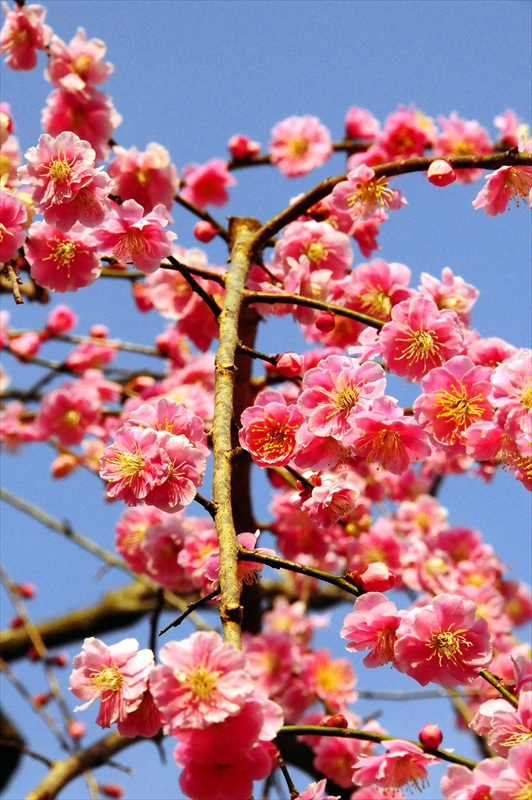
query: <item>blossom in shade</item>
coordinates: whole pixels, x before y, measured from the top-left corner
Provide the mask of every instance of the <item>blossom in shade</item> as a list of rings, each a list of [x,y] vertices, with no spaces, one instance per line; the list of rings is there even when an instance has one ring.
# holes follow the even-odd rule
[[[138,651],[138,643],[134,638],[126,639],[114,645],[108,646],[94,637],[85,639],[81,653],[74,658],[74,669],[70,677],[70,689],[74,695],[86,702],[74,710],[85,710],[96,698],[101,701],[96,723],[105,728],[116,722],[123,722],[127,715],[139,707],[148,685],[148,679],[154,663],[153,651],[146,649]]]
[[[376,178],[374,170],[366,164],[362,164],[348,173],[347,180],[336,184],[332,193],[332,199],[336,207],[349,213],[354,221],[363,221],[372,218],[375,213],[390,210],[397,210],[407,203],[400,191],[389,189],[389,180],[385,177]]]
[[[286,177],[298,177],[306,174],[325,163],[332,154],[332,142],[328,129],[314,116],[300,117],[293,116],[275,125],[272,131],[272,140],[270,146],[272,163],[274,163]]]
[[[23,6],[16,4],[12,11],[6,3],[2,3],[6,19],[0,33],[0,52],[7,53],[6,64],[14,70],[31,70],[37,65],[37,50],[45,50],[51,40],[53,31],[44,21],[46,14],[46,10],[43,6],[31,4]]]
[[[95,39],[87,40],[85,30],[80,27],[68,46],[55,34],[51,41],[49,51],[50,57],[45,72],[45,77],[52,82],[54,86],[65,89],[70,92],[79,92],[84,96],[87,87],[92,88],[105,81],[113,71],[113,65],[102,60],[106,51],[106,45],[101,40]]]
[[[348,703],[353,702],[357,699],[358,695],[354,688],[356,681],[356,676],[348,660],[343,658],[332,659],[329,650],[319,649],[304,657],[300,675],[308,690],[323,702],[330,714],[345,711]]]
[[[356,359],[334,355],[330,355],[324,359],[314,368],[307,371],[304,376],[301,393],[297,402],[298,411],[306,418],[309,430],[314,434],[320,436],[334,436],[340,438],[350,431],[350,420],[356,413],[369,408],[372,401],[383,394],[386,383],[384,370],[379,365],[371,363],[360,365]]]
[[[95,232],[95,236],[99,243],[100,252],[107,255],[114,255],[119,261],[132,263],[138,269],[150,274],[159,268],[161,261],[172,253],[172,241],[177,238],[175,233],[162,230],[169,224],[164,204],[159,204],[145,215],[143,207],[134,200],[126,200],[122,205],[114,208]]]
[[[184,641],[167,643],[159,652],[162,665],[155,668],[151,677],[150,685],[157,705],[164,717],[169,732],[178,736],[183,728],[203,729],[212,724],[220,722],[237,713],[245,704],[247,699],[255,689],[246,668],[246,657],[231,644],[223,642],[219,634],[215,632],[196,632]]]
[[[101,274],[101,265],[97,251],[97,244],[91,230],[76,222],[68,232],[64,232],[51,225],[41,222],[34,222],[29,230],[29,236],[25,249],[25,256],[30,265],[30,274],[38,285],[61,293],[77,290],[93,283]]]
[[[387,753],[378,756],[360,755],[354,767],[353,782],[360,786],[365,786],[375,785],[388,791],[389,797],[393,800],[396,789],[403,787],[415,788],[421,791],[427,784],[427,767],[440,762],[439,758],[423,752],[420,748],[409,742],[400,739],[381,742]]]
[[[122,200],[132,199],[144,207],[146,214],[161,202],[169,212],[172,208],[174,196],[179,189],[179,180],[177,172],[171,161],[169,152],[161,145],[153,142],[148,144],[145,152],[140,152],[134,147],[127,150],[117,145],[113,150],[115,157],[108,167],[108,174],[114,181],[114,192],[120,196]]]
[[[99,168],[95,169],[95,151],[87,141],[81,139],[73,132],[66,130],[59,134],[55,139],[47,133],[41,135],[37,146],[28,149],[25,156],[28,163],[17,171],[20,181],[33,187],[32,199],[38,211],[42,213],[47,223],[54,224],[62,230],[67,231],[77,220],[90,227],[94,227],[102,221],[109,206],[107,195],[111,190],[112,180]]]
[[[13,136],[9,136],[5,143],[0,146],[0,185],[4,189],[15,189],[20,185],[17,177],[17,171],[22,159],[18,139]]]
[[[125,510],[115,527],[115,548],[133,571],[142,573],[147,571],[147,557],[142,546],[145,535],[151,526],[162,523],[165,517],[164,512],[150,506],[143,505],[136,508],[130,508]]]
[[[299,792],[298,800],[338,800],[340,795],[333,796],[329,795],[325,795],[326,787],[326,778],[310,784],[300,793]]]
[[[494,757],[482,760],[471,770],[465,766],[453,764],[449,765],[441,780],[440,789],[446,800],[463,800],[464,797],[473,800],[493,800],[492,788],[496,779],[508,765],[507,760],[500,757]]]
[[[70,131],[76,134],[82,139],[88,141],[95,152],[97,159],[106,159],[111,151],[109,142],[113,134],[113,130],[122,122],[122,117],[115,109],[108,95],[93,88],[89,89],[82,95],[78,92],[72,92],[62,88],[53,91],[47,98],[47,106],[43,109],[41,123],[46,133],[56,137],[65,131]]]
[[[0,102],[0,146],[3,146],[15,129],[15,124],[11,112],[9,103],[4,102]]]
[[[476,618],[476,606],[472,601],[448,594],[439,594],[429,605],[409,611],[403,618],[397,630],[397,639],[395,645],[395,665],[399,671],[405,672],[424,686],[431,682],[439,683],[447,689],[462,684],[470,683],[477,678],[480,671],[488,666],[492,658],[492,649],[486,619]]]
[[[493,418],[493,408],[489,398],[492,387],[490,382],[491,368],[474,365],[467,356],[456,356],[440,367],[431,370],[421,381],[422,394],[414,401],[414,415],[434,444],[438,447],[450,452],[465,453],[465,441],[464,434],[472,423],[487,422]]]
[[[427,458],[432,450],[426,434],[420,424],[411,417],[405,416],[403,411],[392,398],[384,396],[376,399],[370,410],[363,410],[352,415],[349,421],[352,431],[344,440],[353,449],[355,453],[368,461],[378,463],[394,474],[400,474],[406,471],[410,464]]]
[[[254,405],[246,409],[241,416],[242,427],[239,432],[240,443],[251,455],[255,463],[263,467],[283,466],[288,464],[292,459],[296,446],[296,431],[304,420],[295,404],[287,405],[285,399],[280,393],[268,390],[261,393],[255,401]]]
[[[508,210],[511,199],[519,206],[519,198],[529,201],[532,184],[532,167],[522,166],[504,166],[486,176],[486,183],[472,203],[475,209],[483,208],[488,215],[493,216],[503,213]]]
[[[345,276],[351,265],[353,256],[348,235],[334,229],[329,223],[309,221],[296,221],[288,225],[283,231],[282,237],[275,246],[272,259],[273,265],[282,268],[286,274],[289,270],[287,258],[291,257],[297,261],[304,255],[308,258],[311,272],[320,269],[330,270],[332,279],[337,280]]]
[[[27,218],[27,213],[24,204],[15,196],[7,192],[0,191],[0,262],[4,263],[16,257],[18,248],[22,246],[26,237],[25,225]]]
[[[425,297],[417,295],[396,305],[391,312],[392,320],[384,325],[379,334],[379,340],[382,346],[382,353],[386,366],[397,375],[406,377],[417,382],[430,370],[439,366],[452,357],[458,354],[462,348],[463,336],[455,312],[447,310],[440,311],[434,302]]]
[[[184,186],[180,193],[182,197],[200,208],[204,208],[208,203],[217,206],[223,206],[229,198],[226,187],[236,185],[236,179],[228,172],[227,164],[223,159],[215,158],[201,166],[195,164],[184,167],[182,171]]]
[[[343,626],[340,632],[341,637],[348,640],[346,649],[352,651],[371,651],[362,661],[367,667],[374,668],[395,660],[394,649],[398,627],[404,612],[400,612],[395,605],[383,594],[376,592],[369,592],[356,599],[354,606],[354,610],[345,617]]]
[[[149,491],[167,479],[169,472],[169,458],[165,450],[161,449],[158,435],[154,430],[137,427],[122,427],[117,431],[113,444],[104,451],[100,463],[100,476],[108,482],[107,493],[110,497],[124,500],[128,506],[134,506],[147,495]]]

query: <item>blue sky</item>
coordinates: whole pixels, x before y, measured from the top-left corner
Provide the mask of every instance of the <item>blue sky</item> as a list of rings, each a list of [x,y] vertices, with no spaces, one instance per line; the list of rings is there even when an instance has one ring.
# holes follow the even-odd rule
[[[79,26],[106,42],[115,72],[103,87],[125,119],[114,135],[120,145],[142,149],[153,140],[168,148],[179,171],[186,164],[225,156],[227,139],[240,132],[267,145],[273,124],[291,115],[316,115],[340,140],[346,111],[352,104],[366,108],[382,121],[399,105],[413,103],[429,116],[448,115],[454,110],[466,119],[477,119],[495,136],[493,117],[512,107],[523,121],[531,121],[531,5],[527,2],[436,0],[430,2],[263,1],[190,0],[119,2],[49,0],[47,22],[67,42]],[[481,184],[435,189],[418,174],[400,180],[410,206],[390,218],[380,237],[382,258],[408,264],[416,287],[422,270],[439,276],[445,265],[479,288],[481,295],[473,311],[473,324],[483,335],[499,336],[519,346],[531,346],[530,216],[524,207],[492,219],[470,206]],[[28,609],[40,620],[90,601],[125,580],[118,572],[98,573],[99,564],[35,522],[2,505],[3,562],[14,580],[34,580],[40,593]],[[450,509],[450,523],[477,527],[511,568],[510,576],[530,582],[530,497],[513,477],[500,473],[489,486],[467,479],[445,481],[440,499]],[[75,474],[59,485],[48,477],[51,450],[42,445],[3,459],[3,484],[111,549],[119,505],[100,502],[101,486],[95,477]],[[222,222],[227,214],[254,216],[264,221],[287,205],[288,200],[326,176],[344,173],[342,156],[336,156],[312,175],[289,182],[268,166],[238,173],[229,204],[215,214]],[[138,316],[124,287],[101,281],[84,291],[52,300],[71,304],[81,320],[76,332],[85,333],[93,321],[109,325],[112,336],[149,344],[164,325],[156,315]],[[52,86],[42,79],[43,54],[34,73],[14,73],[2,66],[2,99],[10,102],[23,152],[35,144],[41,132],[40,115]],[[129,798],[176,798],[176,769],[168,746],[169,765],[160,767],[155,747],[149,742],[123,754],[121,762],[133,764],[139,774],[133,779],[106,768],[96,778],[123,782]],[[407,707],[378,703],[385,712],[380,722],[392,732],[415,738],[423,722],[436,721],[448,732],[447,745],[474,756],[467,740],[452,737],[452,713],[444,700],[425,705],[413,702]],[[46,730],[6,687],[6,704],[30,736],[29,745],[56,758],[57,754]],[[270,353],[304,346],[294,327],[285,321],[262,333],[259,346]],[[413,681],[387,670],[369,674],[355,658],[360,688],[414,689]],[[51,307],[26,304],[19,308],[2,296],[2,307],[10,310],[14,327],[41,327]],[[43,776],[43,767],[28,759],[5,795],[8,800],[20,798]],[[179,245],[195,247],[190,217],[176,209],[174,216]],[[38,666],[19,664],[16,673],[37,693],[46,688]],[[319,642],[341,656],[337,617]],[[89,797],[83,780],[78,780],[63,793],[70,800]],[[211,263],[223,263],[227,255],[216,242],[207,249]],[[6,357],[5,365],[19,385],[30,380]],[[420,797],[437,800],[437,778]],[[4,596],[2,604],[2,628],[13,614]],[[377,704],[366,701],[357,709],[362,716],[374,712]],[[148,628],[143,624],[133,632],[145,647]],[[59,344],[44,351],[50,358],[67,354]],[[266,501],[256,507],[259,518],[267,515]],[[88,723],[94,716],[90,710],[81,717]],[[102,732],[89,725],[93,739]],[[365,260],[355,253],[355,264]],[[81,647],[71,646],[72,657]]]

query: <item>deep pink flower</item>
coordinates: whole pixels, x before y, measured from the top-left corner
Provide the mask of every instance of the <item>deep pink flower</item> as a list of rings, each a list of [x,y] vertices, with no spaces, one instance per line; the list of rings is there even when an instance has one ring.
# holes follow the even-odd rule
[[[419,295],[415,296],[394,306],[391,313],[392,321],[384,325],[379,335],[384,360],[387,367],[399,376],[406,376],[411,380],[418,381],[431,369],[438,367],[453,356],[457,355],[462,348],[463,336],[455,313],[449,310],[439,311],[435,303],[428,299]]]
[[[67,446],[80,443],[91,426],[96,424],[99,420],[102,404],[97,390],[82,381],[65,383],[57,389],[48,392],[43,398],[37,420],[39,428],[44,438],[56,436],[60,443]]]
[[[107,493],[110,497],[124,500],[128,506],[134,506],[147,495],[149,491],[167,479],[169,472],[169,455],[160,447],[159,436],[154,430],[137,427],[122,427],[116,432],[114,443],[104,451],[100,463],[100,476],[108,482]]]
[[[465,356],[455,356],[440,367],[431,370],[421,381],[422,394],[414,401],[414,415],[433,443],[447,451],[455,453],[465,453],[464,432],[474,423],[490,421],[493,417],[493,409],[489,397],[491,390],[490,377],[492,370],[488,367],[475,366],[471,360]]]
[[[245,704],[247,699],[255,689],[246,668],[246,657],[231,644],[224,643],[217,632],[196,632],[184,641],[167,643],[160,651],[160,658],[164,666],[155,667],[150,682],[151,690],[157,705],[164,717],[170,733],[178,736],[183,728],[205,728],[237,713]]]
[[[45,72],[45,77],[52,82],[54,86],[65,89],[70,92],[79,91],[82,95],[86,94],[86,88],[93,88],[98,84],[104,82],[114,69],[112,64],[102,61],[106,51],[106,45],[101,40],[95,39],[87,40],[85,30],[79,26],[76,34],[71,40],[68,46],[57,35],[53,36],[50,45],[50,57]]]
[[[115,527],[115,548],[134,572],[145,573],[147,569],[147,557],[142,546],[145,534],[152,525],[161,524],[165,518],[165,513],[151,506],[142,505],[135,508],[125,509]]]
[[[494,757],[485,759],[477,764],[472,770],[460,765],[453,764],[448,766],[446,772],[441,780],[440,786],[442,793],[447,800],[494,800],[492,788],[496,779],[507,766],[508,762],[504,758]]]
[[[328,130],[321,124],[317,118],[312,116],[302,117],[293,116],[275,125],[272,131],[272,140],[270,146],[272,162],[277,165],[282,173],[287,177],[297,177],[307,174],[315,168],[322,165],[332,155],[332,141]]]
[[[190,165],[183,168],[182,174],[185,185],[181,192],[181,196],[198,207],[203,208],[208,204],[212,204],[216,206],[221,206],[226,203],[229,198],[226,187],[236,185],[236,180],[228,171],[226,162],[222,159],[216,158],[203,165]]]
[[[303,418],[295,405],[288,405],[280,393],[268,390],[261,393],[255,401],[254,405],[246,409],[241,416],[242,427],[239,432],[240,445],[249,451],[255,463],[262,467],[283,466],[291,462],[296,446],[296,432],[303,421]]]
[[[409,611],[403,618],[397,631],[397,639],[395,645],[395,665],[399,671],[405,672],[424,686],[431,682],[439,683],[447,689],[460,684],[471,683],[478,675],[480,671],[488,666],[492,657],[492,649],[486,621],[475,617],[476,607],[473,602],[450,594],[439,594],[429,605]]]
[[[380,125],[377,119],[367,110],[357,107],[351,107],[347,112],[345,121],[346,137],[354,139],[372,139],[377,137],[380,132]]]
[[[152,738],[159,732],[164,722],[161,714],[154,702],[152,695],[148,687],[142,696],[141,703],[132,711],[128,712],[123,720],[119,720],[117,725],[118,731],[121,735],[130,738],[141,736],[147,738]]]
[[[84,711],[95,699],[100,699],[101,703],[96,723],[105,728],[116,722],[123,722],[129,713],[135,711],[141,703],[148,684],[148,679],[154,663],[153,651],[146,649],[138,651],[138,643],[134,638],[126,639],[114,645],[108,646],[94,637],[85,639],[81,653],[74,658],[74,670],[70,677],[70,689],[75,696],[87,702],[75,709]]]
[[[170,154],[163,146],[156,143],[149,143],[145,152],[140,152],[134,147],[127,150],[119,146],[114,147],[115,159],[108,165],[108,173],[115,183],[114,192],[120,196],[122,200],[132,199],[144,207],[145,214],[153,210],[156,205],[162,203],[169,212],[172,208],[174,195],[179,190],[179,180],[177,172],[170,159]]]
[[[309,494],[308,488],[304,487],[299,494],[302,500],[301,508],[308,513],[311,520],[320,528],[329,528],[341,519],[345,518],[353,511],[357,498],[361,495],[362,481],[355,472],[342,471],[337,474],[328,473],[304,474],[313,486]],[[294,503],[298,495],[293,495]]]
[[[423,156],[425,147],[430,146],[434,127],[431,119],[426,117],[419,111],[413,108],[400,107],[397,112],[390,114],[385,122],[384,130],[378,140],[378,144],[385,152],[385,161],[401,159],[406,159],[416,156]]]
[[[438,121],[444,131],[437,136],[434,148],[435,156],[464,156],[468,155],[479,156],[492,152],[493,145],[489,138],[487,131],[475,120],[468,121],[460,119],[456,112],[452,112],[449,118],[439,117]],[[458,181],[468,183],[476,180],[483,174],[481,169],[461,169],[456,171]]]
[[[122,205],[114,208],[94,234],[99,243],[101,253],[115,256],[119,261],[132,262],[137,269],[150,273],[158,269],[162,260],[172,253],[172,242],[176,237],[175,233],[162,230],[169,223],[164,204],[159,204],[146,215],[141,205],[134,200],[126,200]]]
[[[147,529],[142,539],[142,550],[147,560],[145,572],[161,586],[178,593],[187,593],[196,588],[187,572],[179,563],[179,555],[183,548],[186,532],[182,521],[178,515],[172,515],[161,522],[150,525]]]
[[[314,434],[320,436],[332,436],[340,438],[350,431],[350,420],[356,413],[369,408],[372,401],[383,394],[386,383],[385,373],[379,365],[371,363],[360,365],[356,359],[331,355],[319,362],[318,366],[307,371],[304,376],[301,393],[297,402],[298,410],[306,417],[309,430]]]
[[[324,649],[318,649],[304,657],[300,675],[310,693],[322,701],[329,713],[335,713],[347,710],[348,703],[353,702],[357,699],[358,695],[354,688],[356,681],[356,676],[348,660],[343,658],[332,659],[329,651]]]
[[[24,204],[14,195],[8,192],[0,191],[0,262],[5,263],[16,257],[18,248],[22,246],[26,237],[25,224],[27,220],[27,213]]]
[[[106,159],[111,151],[109,142],[112,137],[114,129],[120,125],[122,117],[115,109],[109,96],[104,93],[92,88],[86,90],[84,94],[74,93],[62,88],[53,91],[48,97],[47,106],[43,109],[41,123],[46,133],[56,137],[65,131],[70,131],[89,142],[99,160]]]
[[[521,166],[504,166],[486,176],[486,184],[472,203],[475,209],[483,208],[488,215],[494,216],[503,213],[508,210],[511,199],[519,206],[519,198],[529,200],[532,183],[532,167]]]
[[[386,322],[390,321],[392,308],[402,301],[406,300],[414,294],[414,290],[408,287],[411,276],[411,270],[404,265],[396,262],[388,263],[382,259],[376,258],[370,262],[357,265],[343,283],[343,288],[354,301],[348,305],[370,316]]]
[[[260,143],[251,140],[243,134],[235,134],[229,141],[227,146],[232,158],[236,160],[252,157],[259,154],[261,147]]]
[[[195,447],[185,435],[176,435],[163,431],[157,434],[158,445],[162,458],[167,460],[167,475],[156,483],[145,495],[144,500],[147,504],[155,506],[166,512],[172,513],[181,509],[192,502],[196,494],[197,487],[201,485],[206,466],[206,460],[204,452]]]
[[[332,198],[335,206],[342,210],[348,211],[354,221],[363,221],[372,218],[375,213],[389,210],[397,210],[408,203],[398,190],[389,189],[389,182],[387,178],[383,177],[376,179],[374,170],[365,164],[363,164],[348,173],[347,180],[336,184],[332,193]]]
[[[384,396],[375,399],[371,410],[362,410],[352,415],[348,421],[353,431],[345,438],[345,443],[354,449],[355,453],[371,462],[376,462],[395,474],[400,474],[406,471],[410,464],[427,458],[431,453],[431,447],[423,428],[411,417],[404,416],[403,409],[397,406],[395,401],[391,398]]]
[[[150,427],[157,431],[161,431],[175,435],[183,435],[207,457],[210,453],[207,443],[207,439],[204,428],[204,421],[183,403],[174,401],[165,397],[148,403],[144,403],[132,412],[124,424],[128,426]]]
[[[0,52],[7,53],[6,64],[14,70],[31,70],[36,66],[37,60],[36,50],[45,50],[50,42],[53,32],[51,28],[44,23],[46,9],[39,5],[26,5],[22,7],[17,4],[11,11],[6,3],[2,3],[6,19],[0,33]]]
[[[97,245],[92,230],[76,222],[68,232],[64,232],[51,225],[41,222],[34,222],[29,230],[29,236],[25,249],[25,255],[30,265],[31,275],[38,285],[60,293],[77,290],[93,283],[100,275],[101,265],[97,252]]]
[[[369,592],[356,599],[354,606],[354,610],[345,617],[343,626],[339,635],[349,641],[345,649],[352,651],[361,651],[370,650],[369,654],[364,658],[363,663],[371,669],[395,661],[394,648],[397,630],[404,612],[400,612],[392,602],[383,594],[374,592]]]
[[[78,319],[73,310],[68,306],[64,304],[60,304],[51,310],[46,321],[46,332],[52,335],[62,335],[71,331],[76,326]]]
[[[354,767],[353,780],[357,785],[365,786],[376,785],[388,791],[390,798],[394,798],[394,790],[404,786],[416,788],[420,790],[427,785],[427,767],[439,762],[439,758],[423,752],[418,746],[403,740],[382,741],[382,744],[386,751],[384,755],[375,756],[361,755]]]

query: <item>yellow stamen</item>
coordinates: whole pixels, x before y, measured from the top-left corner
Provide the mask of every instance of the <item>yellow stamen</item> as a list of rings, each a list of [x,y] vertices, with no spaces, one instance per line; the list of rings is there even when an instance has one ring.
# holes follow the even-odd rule
[[[103,692],[106,691],[110,691],[115,692],[119,690],[122,684],[124,679],[119,670],[115,667],[104,667],[100,672],[91,676],[91,682]]]
[[[384,177],[374,180],[365,182],[351,195],[347,197],[347,202],[349,207],[357,206],[358,211],[364,216],[372,215],[379,208],[387,209],[393,196],[393,191],[388,188],[388,183]]]
[[[445,631],[433,632],[431,641],[428,647],[434,650],[427,660],[437,657],[440,667],[444,659],[451,662],[458,667],[459,664],[458,657],[463,656],[461,647],[471,647],[472,643],[467,640],[463,635],[467,629],[460,629],[455,632],[450,630]]]
[[[482,394],[480,393],[472,397],[468,397],[466,388],[459,380],[457,385],[452,384],[449,390],[443,389],[436,393],[437,399],[435,405],[438,410],[436,417],[453,421],[459,430],[452,433],[452,438],[459,436],[461,431],[483,416],[485,410],[479,403],[483,398]]]
[[[295,157],[300,157],[304,156],[307,152],[308,148],[308,143],[306,139],[301,137],[293,140],[289,143],[290,156],[291,155]]]

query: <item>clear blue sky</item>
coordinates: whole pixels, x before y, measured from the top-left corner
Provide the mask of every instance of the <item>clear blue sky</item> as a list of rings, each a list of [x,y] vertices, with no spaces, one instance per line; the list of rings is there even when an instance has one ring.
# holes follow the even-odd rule
[[[431,117],[456,111],[466,119],[477,119],[495,136],[493,117],[512,107],[524,121],[531,121],[531,4],[517,0],[459,0],[346,2],[301,0],[269,2],[181,1],[119,2],[49,0],[47,22],[67,42],[80,26],[106,43],[115,72],[103,87],[125,119],[114,136],[122,146],[143,148],[153,140],[167,146],[177,167],[225,155],[228,138],[239,131],[267,146],[272,125],[290,115],[316,115],[337,139],[342,138],[345,113],[352,104],[368,108],[381,121],[400,104],[413,103]],[[530,215],[525,207],[493,219],[470,207],[480,185],[437,190],[415,174],[400,181],[410,205],[389,221],[381,234],[381,257],[409,265],[415,287],[423,270],[439,276],[445,265],[481,290],[472,321],[482,335],[497,335],[519,346],[530,346]],[[3,538],[2,557],[9,574],[17,581],[34,580],[40,593],[28,608],[37,620],[95,600],[99,594],[126,581],[117,572],[98,575],[99,564],[26,517],[2,505]],[[450,508],[450,523],[477,527],[511,568],[511,575],[530,582],[530,497],[513,477],[500,473],[489,486],[467,479],[446,481],[440,499]],[[42,445],[3,459],[3,483],[14,492],[38,501],[47,512],[64,520],[110,549],[121,506],[100,503],[101,489],[96,478],[79,474],[58,485],[47,476],[52,452]],[[327,176],[344,172],[343,158],[336,156],[309,177],[289,182],[269,167],[238,173],[229,204],[216,213],[221,220],[228,214],[254,216],[264,221],[285,206],[290,198]],[[111,293],[103,280],[89,289],[53,300],[72,304],[81,319],[77,331],[84,334],[93,321],[109,325],[112,336],[149,344],[164,325],[155,315],[138,316],[124,287]],[[10,102],[23,152],[38,141],[41,112],[51,87],[42,77],[45,61],[43,54],[34,73],[13,73],[2,65],[2,99]],[[96,779],[122,781],[130,798],[176,798],[176,769],[168,746],[169,765],[160,767],[155,747],[149,742],[124,753],[120,761],[134,765],[139,774],[133,779],[105,767]],[[385,712],[381,721],[392,732],[414,738],[424,721],[438,722],[449,734],[446,744],[474,756],[465,740],[453,739],[451,710],[443,700],[421,708],[421,702],[399,707],[378,703]],[[6,706],[30,735],[29,746],[53,757],[59,756],[43,724],[6,688]],[[413,681],[390,671],[366,672],[356,659],[360,688],[413,688]],[[41,327],[50,309],[27,304],[17,309],[5,296],[2,301],[17,328]],[[18,800],[43,777],[44,768],[28,759],[5,795],[8,800]],[[274,352],[301,344],[288,322],[262,336],[260,348]],[[38,666],[17,664],[17,673],[35,693],[46,689]],[[184,247],[195,246],[189,217],[176,209],[174,229]],[[336,623],[319,640],[338,656],[343,652]],[[62,795],[70,800],[89,797],[83,780],[77,780]],[[227,256],[217,244],[207,249],[212,263],[222,263]],[[102,731],[91,724],[92,710],[81,715],[94,740]],[[421,797],[434,800],[440,797],[437,777]],[[365,702],[356,708],[362,716],[375,711],[377,704]],[[5,364],[20,384],[25,379],[6,356]],[[13,614],[3,596],[2,628]],[[148,628],[143,624],[134,633],[145,647]],[[66,350],[49,348],[44,354],[61,357]],[[257,515],[267,514],[264,502]],[[71,646],[72,657],[81,647]]]

